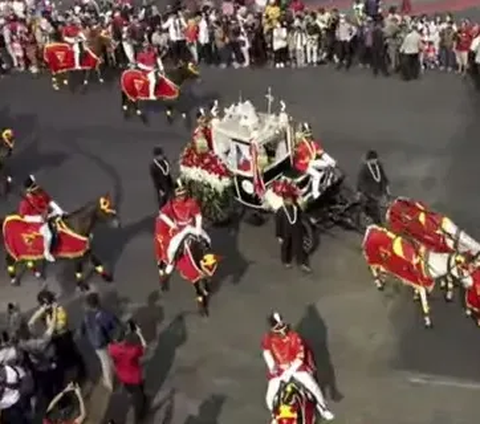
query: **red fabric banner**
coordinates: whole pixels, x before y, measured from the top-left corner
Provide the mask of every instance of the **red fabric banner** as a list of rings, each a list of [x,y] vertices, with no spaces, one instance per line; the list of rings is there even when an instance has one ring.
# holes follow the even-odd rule
[[[44,60],[50,71],[53,75],[60,73],[77,70],[75,67],[75,62],[73,48],[72,46],[66,43],[49,43],[44,48]],[[80,58],[80,70],[87,70],[96,69],[102,61],[91,49],[85,48]]]
[[[132,70],[125,70],[121,76],[121,89],[124,94],[133,101],[142,100],[150,100],[149,93],[149,81],[147,77],[147,73],[143,71],[130,69]],[[175,100],[179,95],[179,88],[165,76],[158,75],[155,90],[155,96],[157,100]]]

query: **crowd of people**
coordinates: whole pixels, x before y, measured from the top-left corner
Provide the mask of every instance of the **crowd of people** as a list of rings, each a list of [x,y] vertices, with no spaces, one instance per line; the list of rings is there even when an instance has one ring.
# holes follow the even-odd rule
[[[422,70],[436,69],[465,74],[469,68],[475,74],[480,63],[480,33],[478,24],[466,20],[456,21],[451,15],[415,16],[398,11],[393,7],[386,13],[381,14],[367,2],[355,0],[350,14],[346,15],[335,9],[308,10],[301,0],[282,1],[276,0],[249,2],[245,0],[223,1],[220,5],[192,2],[185,6],[177,4],[161,12],[153,3],[134,8],[128,1],[106,2],[98,3],[94,0],[83,0],[68,11],[58,11],[53,1],[1,0],[0,5],[0,56],[3,70],[29,70],[36,74],[41,66],[41,50],[46,43],[62,39],[73,44],[82,40],[81,31],[98,26],[112,41],[116,66],[136,65],[138,53],[148,45],[153,46],[161,59],[186,59],[223,68],[271,65],[280,68],[287,66],[296,67],[315,66],[326,63],[334,63],[339,68],[349,69],[354,64],[371,68],[375,74],[381,73],[388,75],[400,70],[405,79],[416,78]],[[76,42],[62,32],[62,28],[72,24],[77,25],[79,29],[74,31]]]
[[[28,320],[16,304],[9,304],[7,313],[8,319],[7,328],[2,332],[0,347],[0,419],[3,424],[29,424],[43,419],[43,424],[82,424],[88,415],[81,386],[85,387],[87,375],[83,357],[78,348],[78,339],[82,337],[88,341],[99,360],[101,367],[103,384],[108,391],[113,391],[115,378],[131,396],[137,422],[142,418],[146,410],[146,397],[143,390],[142,367],[140,361],[145,352],[146,342],[139,328],[133,321],[123,322],[111,312],[102,306],[98,294],[90,292],[85,298],[85,310],[77,331],[73,331],[66,309],[58,303],[55,294],[48,290],[42,290],[38,295],[39,308]]]

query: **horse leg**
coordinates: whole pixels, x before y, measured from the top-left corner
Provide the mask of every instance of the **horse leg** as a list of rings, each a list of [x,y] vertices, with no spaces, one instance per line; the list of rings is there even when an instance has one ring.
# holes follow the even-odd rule
[[[428,301],[426,288],[422,287],[418,289],[417,289],[419,296],[424,319],[424,324],[426,328],[432,328],[432,322],[430,316],[430,307]]]
[[[166,271],[166,264],[162,261],[158,261],[157,263],[157,267],[159,274],[160,284],[162,292],[166,292],[170,290],[169,278],[170,276]]]
[[[52,75],[52,80],[51,78],[52,84],[52,86],[54,90],[58,91],[59,89],[59,83],[57,77],[58,76]]]
[[[125,118],[128,118],[129,116],[130,105],[130,101],[127,95],[122,91],[121,95],[122,97],[121,101],[122,103],[122,108],[124,115]]]
[[[7,270],[8,275],[10,279],[10,283],[13,285],[18,285],[18,281],[17,277],[16,272],[17,261],[10,255],[7,253],[5,257]]]
[[[113,282],[113,275],[106,271],[104,266],[100,260],[91,252],[89,252],[90,260],[94,267],[95,272],[96,272],[101,276],[104,281],[109,282]]]
[[[104,83],[104,81],[101,70],[100,66],[99,65],[96,69],[97,79],[98,77],[98,82],[102,84]]]
[[[32,272],[37,279],[45,279],[45,260],[41,260],[37,262],[33,261],[27,261],[26,266],[28,270],[32,271]]]
[[[453,294],[454,284],[451,278],[447,276],[446,280],[446,284],[445,301],[448,302],[452,302],[453,300]]]
[[[202,280],[200,280],[195,283],[194,282],[194,287],[196,295],[196,299],[199,312],[200,316],[207,316],[209,315],[208,306],[208,294],[206,294],[202,285]]]
[[[88,291],[90,287],[89,286],[87,282],[85,282],[84,278],[84,274],[83,269],[84,271],[85,256],[83,256],[75,260],[75,279],[77,288],[82,292],[84,292]]]
[[[86,69],[88,70],[83,71],[83,83],[81,83],[85,86],[88,85],[90,77],[90,70]]]
[[[141,109],[139,101],[137,100],[138,101],[133,101],[133,105],[137,116],[142,117],[143,115],[143,113]]]
[[[167,102],[166,109],[166,114],[167,122],[170,124],[172,124],[174,120],[174,108],[172,104],[168,103]]]
[[[381,273],[380,270],[375,267],[371,266],[369,268],[373,276],[375,285],[378,290],[381,291],[383,290],[385,286],[385,282],[382,279]]]

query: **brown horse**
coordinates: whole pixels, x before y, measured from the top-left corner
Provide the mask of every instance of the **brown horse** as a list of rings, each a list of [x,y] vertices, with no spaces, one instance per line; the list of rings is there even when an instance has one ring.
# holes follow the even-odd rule
[[[49,43],[44,46],[43,57],[46,64],[52,74],[52,85],[55,90],[59,90],[60,86],[60,75],[64,76],[61,81],[64,86],[68,86],[70,81],[70,76],[75,73],[81,74],[83,78],[83,84],[85,87],[89,83],[91,72],[95,71],[99,82],[103,83],[104,81],[101,70],[101,66],[103,62],[103,54],[112,50],[113,46],[111,38],[105,35],[104,31],[100,28],[95,27],[85,30],[86,41],[83,46],[80,59],[80,69],[74,68],[74,55],[72,46],[66,43],[61,42]]]

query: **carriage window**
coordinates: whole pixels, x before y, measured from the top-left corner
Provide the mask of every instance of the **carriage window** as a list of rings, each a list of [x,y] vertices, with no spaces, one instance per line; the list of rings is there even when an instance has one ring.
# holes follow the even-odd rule
[[[274,165],[281,161],[287,157],[289,153],[286,134],[283,131],[278,137],[267,143],[264,146],[268,159],[269,166]]]
[[[243,172],[251,172],[251,156],[250,145],[244,143],[238,140],[232,139],[231,142],[231,148],[229,154],[228,162],[233,169]]]

